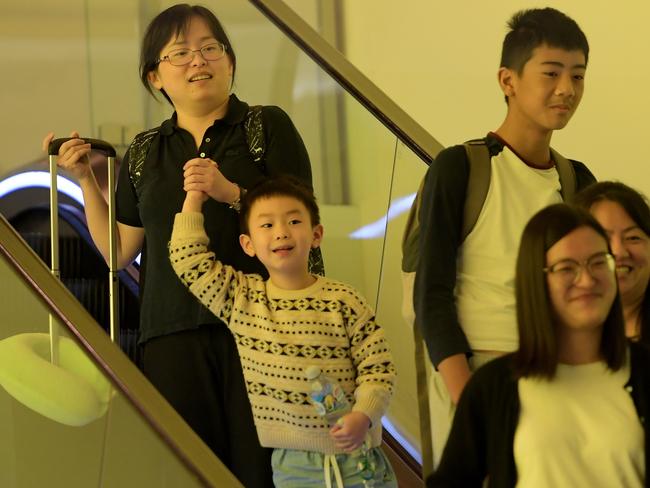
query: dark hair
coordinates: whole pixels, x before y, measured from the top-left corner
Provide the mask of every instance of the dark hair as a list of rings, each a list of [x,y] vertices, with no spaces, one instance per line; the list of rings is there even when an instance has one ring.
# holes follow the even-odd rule
[[[289,197],[294,198],[299,201],[305,206],[309,213],[312,227],[320,224],[320,220],[319,209],[312,189],[303,182],[295,177],[288,175],[282,175],[276,177],[265,179],[246,193],[242,199],[240,213],[240,228],[242,233],[249,234],[249,229],[248,222],[253,204],[258,200],[273,197]]]
[[[575,195],[574,200],[575,204],[589,211],[592,206],[597,203],[603,201],[611,201],[619,204],[636,224],[650,237],[650,209],[646,198],[642,194],[630,187],[620,182],[612,181],[605,181],[592,184],[588,186]]]
[[[515,281],[517,318],[519,337],[519,348],[514,355],[514,363],[516,374],[521,377],[537,376],[552,379],[555,374],[558,362],[557,330],[547,286],[546,275],[543,269],[546,265],[546,253],[556,243],[575,229],[585,226],[595,230],[608,244],[608,237],[605,231],[591,215],[583,209],[565,204],[556,204],[545,208],[533,216],[523,231],[517,260]],[[603,326],[603,332],[601,340],[601,353],[609,369],[616,371],[622,366],[626,351],[626,342],[621,303],[618,292]]]
[[[232,46],[221,24],[215,15],[208,9],[200,5],[178,4],[163,11],[152,20],[147,29],[142,42],[140,61],[140,79],[149,93],[154,94],[148,79],[148,74],[156,69],[162,48],[173,38],[186,33],[192,19],[197,17],[205,21],[216,40],[222,43],[226,48],[226,53],[233,65],[232,78],[234,83],[236,64],[236,57]],[[172,106],[172,101],[163,89],[159,90]]]
[[[556,48],[560,48],[568,51],[581,50],[585,55],[585,65],[588,60],[589,46],[585,35],[576,22],[565,14],[552,8],[522,10],[514,14],[507,24],[509,31],[505,37],[503,42],[500,66],[515,70],[520,74],[526,63],[532,56],[533,50],[543,44]]]
[[[647,200],[643,194],[620,182],[610,181],[605,181],[592,184],[575,195],[574,202],[581,207],[589,211],[594,204],[604,201],[610,201],[619,204],[628,215],[646,235],[650,237],[650,209]],[[646,287],[643,303],[641,309],[641,337],[644,342],[650,341],[650,295],[648,291],[650,287]]]

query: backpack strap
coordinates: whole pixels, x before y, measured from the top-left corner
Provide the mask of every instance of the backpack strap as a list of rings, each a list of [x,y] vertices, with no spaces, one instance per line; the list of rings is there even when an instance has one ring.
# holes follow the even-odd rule
[[[244,122],[244,127],[245,135],[249,151],[255,163],[261,165],[264,171],[265,139],[262,118],[262,105],[257,105],[249,107]],[[129,149],[129,173],[130,179],[135,188],[139,187],[144,163],[154,136],[158,134],[160,127],[155,128],[138,134],[134,139]]]
[[[425,179],[423,178],[417,191],[415,199],[412,204],[410,209],[402,238],[402,272],[415,272],[417,268],[419,256],[419,233],[420,211],[422,196],[422,192],[424,185]]]
[[[428,372],[429,357],[426,351],[426,344],[418,327],[413,327],[414,333],[416,380],[416,386],[418,406],[422,462],[422,472],[424,480],[434,472],[433,460],[434,456],[433,444],[431,430],[431,415],[429,397],[429,390],[428,379],[431,373]]]
[[[129,148],[129,164],[128,162],[129,177],[134,188],[139,189],[144,163],[152,141],[154,137],[158,134],[160,127],[157,127],[141,133],[135,136],[135,137]]]
[[[475,225],[487,195],[491,174],[491,160],[489,151],[483,139],[476,139],[464,143],[469,166],[469,171],[464,208],[461,236],[461,243],[467,237]],[[415,272],[418,264],[419,217],[424,179],[420,183],[414,202],[410,209],[402,239],[402,272]]]
[[[249,106],[244,122],[244,127],[245,135],[250,155],[255,163],[261,165],[263,170],[265,170],[264,163],[264,156],[266,147],[263,123],[262,118],[262,105]]]
[[[573,164],[568,160],[551,148],[550,150],[552,158],[555,163],[559,176],[562,197],[565,202],[570,202],[574,197],[576,190],[576,176]]]
[[[464,144],[469,162],[469,173],[466,194],[461,239],[462,243],[475,226],[488,193],[491,174],[491,159],[489,151],[484,139],[470,140]],[[576,191],[576,174],[572,163],[557,152],[551,147],[550,151],[558,172],[561,186],[561,193],[564,201],[571,201]]]
[[[475,226],[488,193],[491,175],[491,159],[489,151],[484,139],[476,139],[464,143],[469,165],[469,171],[464,208],[461,237],[460,242],[463,242]]]
[[[254,162],[260,164],[265,170],[263,157],[266,149],[262,118],[262,105],[258,105],[249,107],[244,122],[245,135],[249,151],[252,157]],[[134,187],[138,188],[141,181],[143,166],[153,138],[158,134],[160,127],[157,127],[136,135],[129,149],[129,173],[130,179]]]
[[[244,122],[244,131],[249,151],[254,163],[260,166],[264,174],[266,174],[266,168],[264,158],[266,148],[266,144],[262,114],[263,106],[259,105],[249,106]],[[324,261],[320,247],[310,249],[308,264],[309,273],[324,276],[325,272]]]

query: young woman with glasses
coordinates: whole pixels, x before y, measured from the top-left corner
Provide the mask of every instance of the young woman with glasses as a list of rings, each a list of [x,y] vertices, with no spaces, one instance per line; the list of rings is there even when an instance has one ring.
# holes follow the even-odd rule
[[[576,195],[576,203],[589,211],[603,227],[609,236],[610,246],[616,259],[616,273],[624,314],[626,335],[630,340],[641,341],[650,345],[650,295],[647,290],[650,279],[650,209],[644,196],[628,186],[619,182],[606,181],[591,185]]]
[[[650,391],[650,354],[641,344],[626,342],[615,273],[615,262],[608,245],[608,235],[587,211],[564,204],[558,204],[543,209],[530,220],[523,233],[516,265],[516,291],[519,346],[517,351],[492,361],[476,372],[461,396],[451,433],[438,470],[427,481],[428,487],[482,487],[486,481],[489,487],[540,486],[648,486],[645,473],[647,458],[645,446],[648,433],[645,421],[649,411]]]
[[[119,176],[117,192],[118,260],[120,267],[127,266],[142,250],[140,342],[142,346],[142,369],[149,379],[246,487],[272,486],[270,451],[260,447],[253,421],[235,342],[225,325],[195,299],[177,278],[169,262],[167,248],[175,213],[180,210],[187,190],[201,190],[209,197],[203,210],[211,246],[219,259],[246,273],[267,274],[260,262],[244,254],[239,244],[238,204],[242,192],[269,176],[287,173],[298,177],[311,186],[311,167],[303,142],[288,116],[278,107],[264,106],[258,119],[251,117],[250,107],[231,93],[236,67],[234,50],[219,21],[211,11],[203,7],[180,4],[168,8],[152,20],[143,39],[140,66],[141,80],[148,91],[158,90],[174,108],[174,114],[159,127],[136,137],[126,153]],[[76,138],[61,146],[57,163],[77,176],[84,193],[87,218],[93,238],[103,254],[108,256],[107,208],[88,163],[89,145]],[[245,124],[262,122],[265,150],[261,161],[254,160]]]

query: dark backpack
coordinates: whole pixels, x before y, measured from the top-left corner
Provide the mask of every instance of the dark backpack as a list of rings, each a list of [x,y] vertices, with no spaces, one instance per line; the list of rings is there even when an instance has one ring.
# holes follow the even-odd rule
[[[415,277],[419,259],[419,241],[420,211],[424,178],[420,185],[409,213],[402,240],[402,281],[403,289],[402,314],[406,321],[414,327],[415,357],[423,464],[423,473],[427,474],[433,471],[432,461],[433,457],[430,435],[430,421],[427,378],[427,358],[425,345],[419,329],[415,325],[415,315],[413,299]],[[476,224],[488,192],[491,176],[491,156],[483,138],[464,142],[469,164],[469,171],[462,223],[461,242],[468,236]],[[576,175],[572,163],[551,148],[552,157],[556,164],[561,186],[561,193],[565,201],[571,200],[576,190]]]
[[[266,173],[263,157],[266,149],[262,118],[262,106],[257,105],[249,107],[244,122],[245,135],[250,155],[253,159],[254,163],[260,165],[263,173]],[[139,188],[141,180],[143,167],[153,138],[158,134],[160,127],[157,127],[136,135],[129,149],[129,177],[134,188]]]
[[[462,243],[475,226],[486,198],[491,177],[491,158],[484,139],[476,139],[464,143],[469,165],[469,172],[464,210],[461,238]],[[402,240],[402,272],[407,273],[415,273],[419,259],[419,217],[421,202],[421,196],[424,179],[419,188],[409,213]],[[551,153],[558,172],[561,186],[561,192],[564,201],[571,200],[576,190],[576,180],[575,171],[571,162],[551,148]]]
[[[243,123],[248,149],[254,163],[259,165],[263,173],[266,174],[264,156],[266,148],[261,104],[249,107]],[[161,127],[157,127],[139,134],[135,137],[129,149],[129,177],[135,189],[140,185],[144,165],[152,140],[158,133]],[[324,263],[320,247],[310,250],[308,267],[311,274],[325,275]]]

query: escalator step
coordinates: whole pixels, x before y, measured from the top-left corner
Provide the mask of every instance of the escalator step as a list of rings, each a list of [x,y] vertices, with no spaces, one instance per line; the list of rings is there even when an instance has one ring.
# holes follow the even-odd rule
[[[77,236],[61,236],[59,239],[59,268],[61,277],[93,277],[100,278],[107,275],[108,268],[103,260],[92,250]],[[41,258],[48,266],[51,266],[51,253],[50,236],[45,234],[35,233],[26,233],[22,235],[28,244]]]

